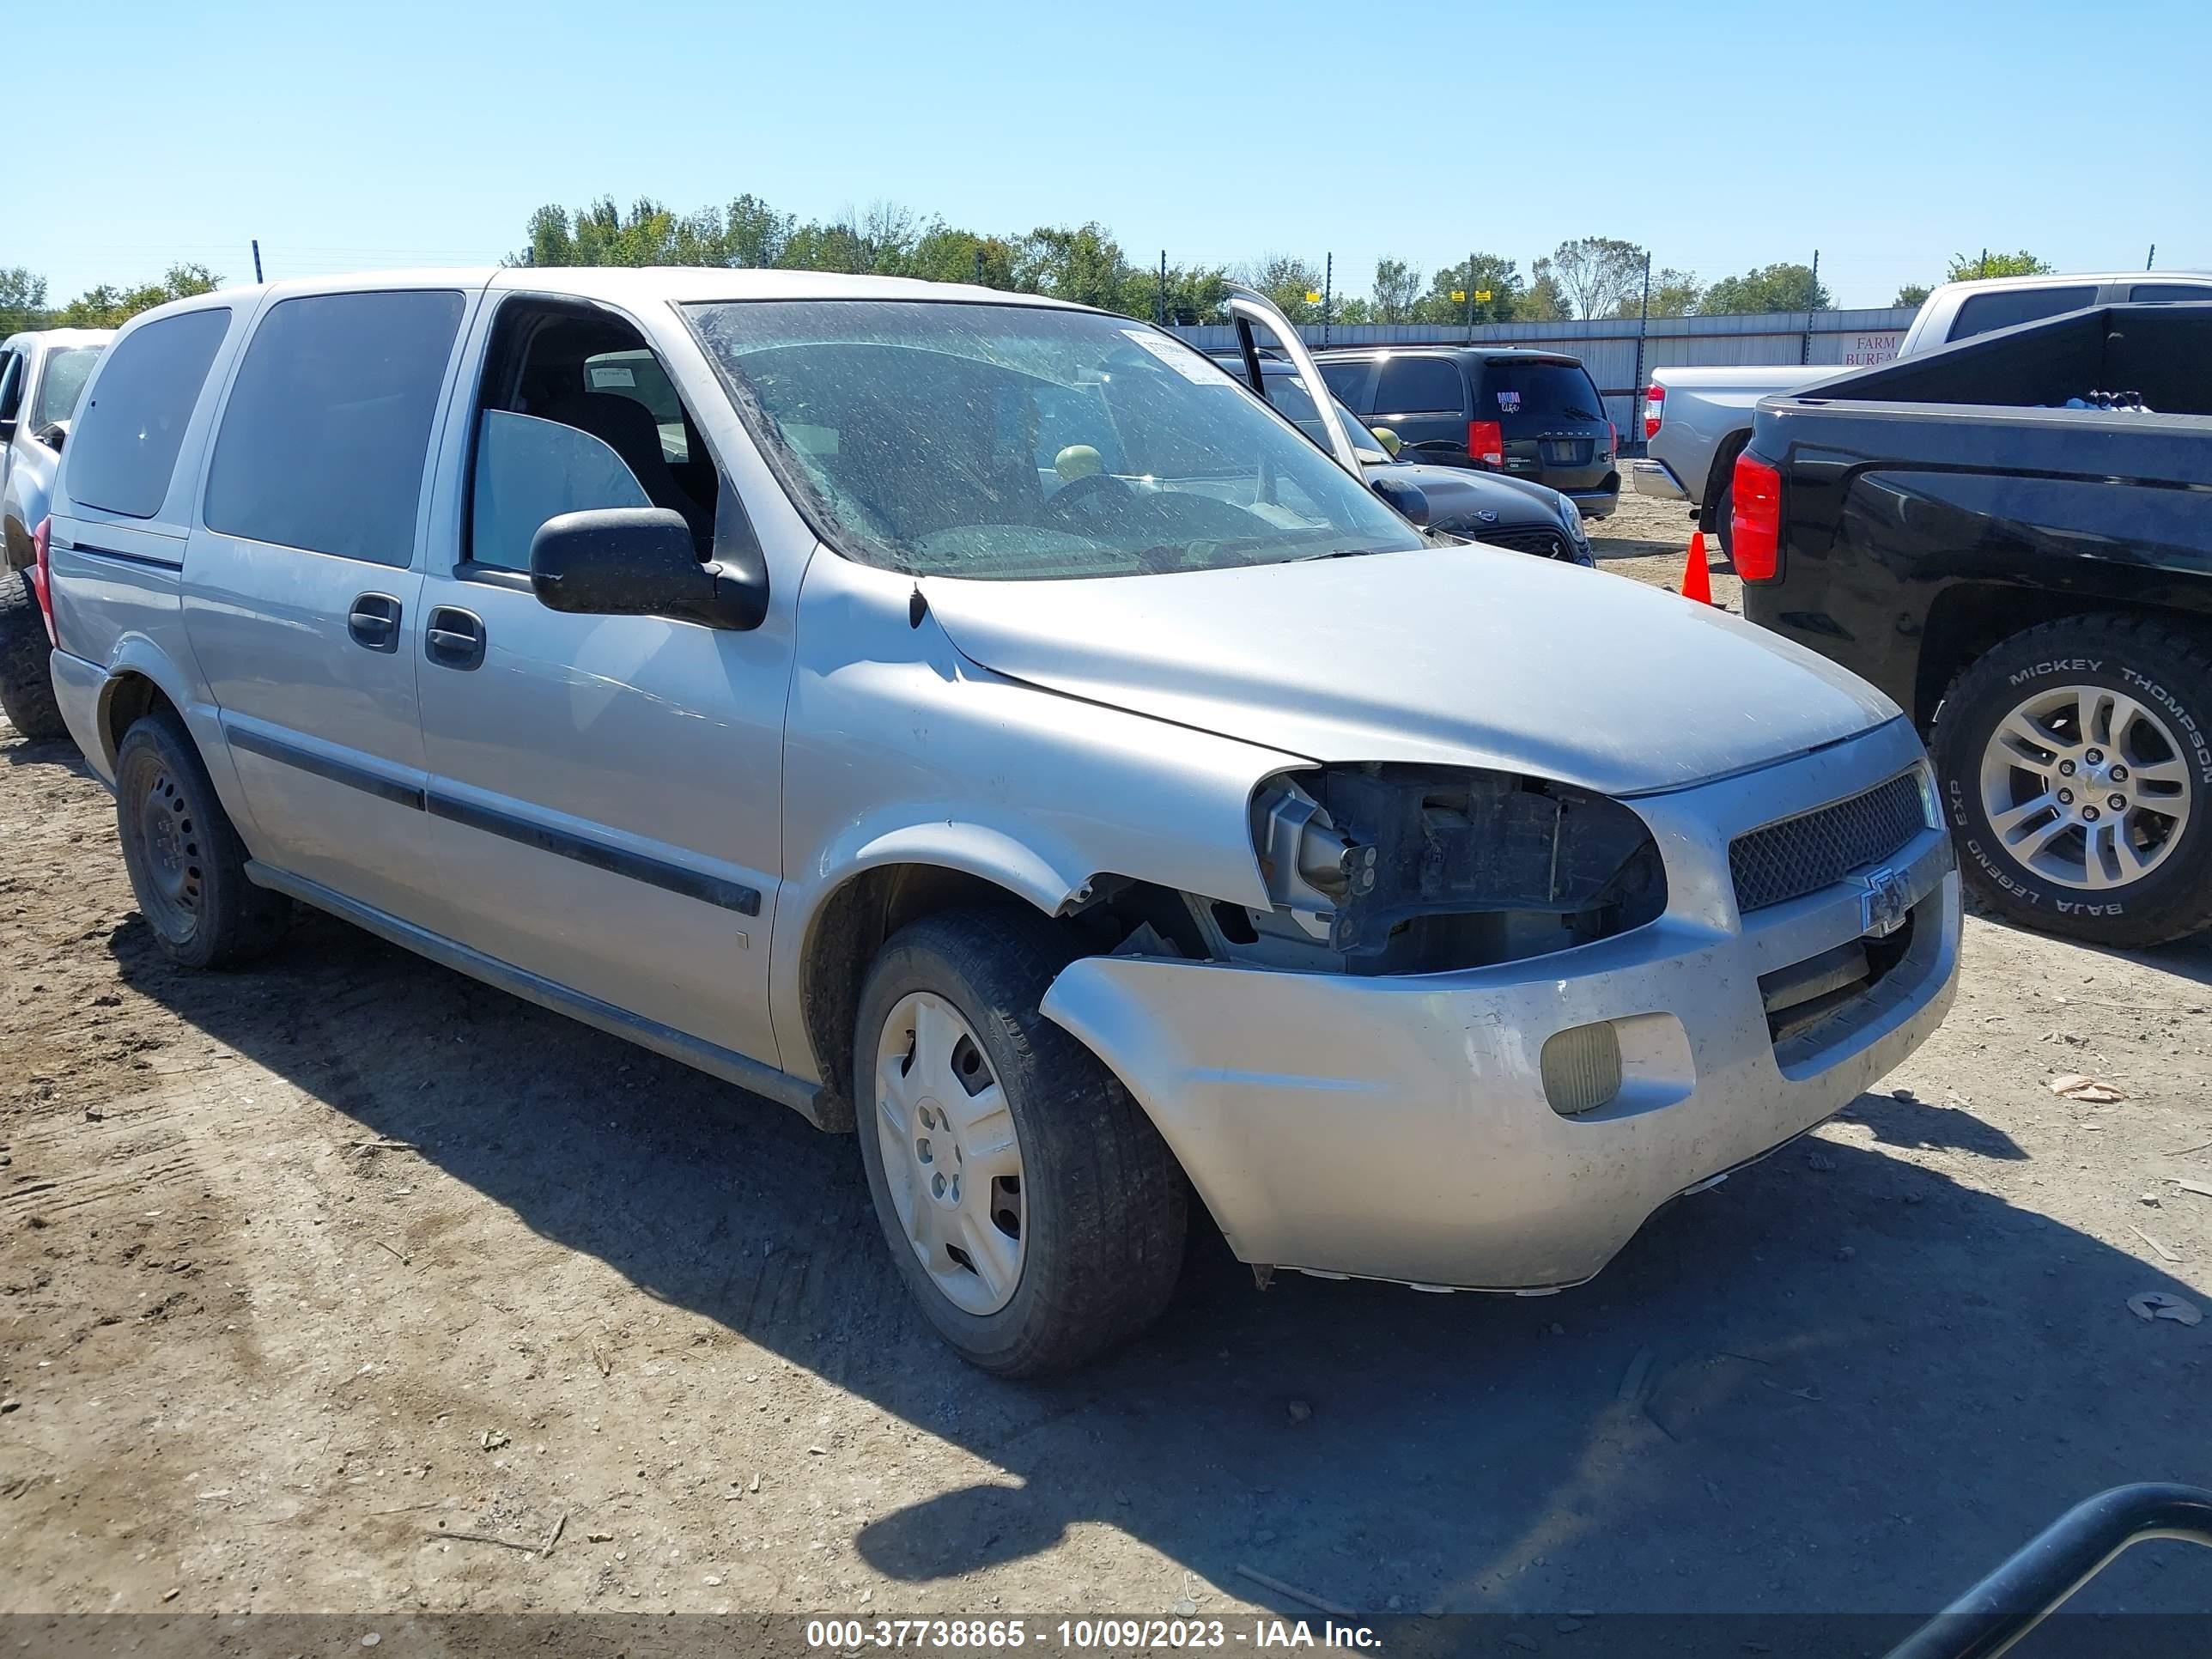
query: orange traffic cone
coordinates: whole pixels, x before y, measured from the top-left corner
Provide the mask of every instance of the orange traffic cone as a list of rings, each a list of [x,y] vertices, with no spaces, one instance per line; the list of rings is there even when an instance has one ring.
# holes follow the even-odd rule
[[[1713,603],[1703,532],[1694,532],[1688,545],[1685,572],[1680,590],[1682,597],[1711,606]]]

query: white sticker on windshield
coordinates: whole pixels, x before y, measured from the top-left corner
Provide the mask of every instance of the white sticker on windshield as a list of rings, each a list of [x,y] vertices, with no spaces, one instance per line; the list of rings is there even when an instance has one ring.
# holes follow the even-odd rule
[[[634,388],[636,384],[634,371],[629,368],[619,366],[592,366],[588,371],[594,389],[605,389],[612,387]]]
[[[1184,346],[1149,330],[1130,328],[1121,331],[1125,336],[1185,379],[1195,384],[1212,386],[1237,385],[1237,381],[1207,358]]]

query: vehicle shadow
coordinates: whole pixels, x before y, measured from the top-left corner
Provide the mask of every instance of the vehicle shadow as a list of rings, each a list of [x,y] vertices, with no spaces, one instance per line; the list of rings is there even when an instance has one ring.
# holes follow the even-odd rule
[[[2212,1328],[2139,1321],[2125,1304],[2138,1291],[2200,1294],[2085,1233],[1978,1188],[2027,1154],[1974,1115],[1896,1095],[1862,1096],[1834,1133],[1796,1146],[1656,1217],[1599,1280],[1547,1300],[1440,1296],[1285,1275],[1265,1295],[1203,1226],[1176,1305],[1151,1334],[1077,1376],[1020,1386],[981,1377],[936,1343],[892,1273],[848,1139],[822,1136],[793,1114],[424,963],[328,919],[307,915],[272,963],[247,975],[191,976],[170,970],[134,917],[110,941],[125,977],[206,1033],[428,1160],[566,1249],[593,1255],[653,1297],[703,1316],[1006,1473],[858,1525],[851,1542],[874,1569],[919,1586],[1036,1554],[1088,1524],[1115,1527],[1181,1571],[1164,1573],[1156,1606],[1090,1610],[1159,1613],[1208,1583],[1310,1616],[1239,1573],[1245,1566],[1352,1608],[1527,1611],[1924,1610],[1942,1601],[2076,1498],[2129,1479],[2212,1480],[2212,1438],[2200,1432]],[[2160,1573],[2129,1558],[2094,1593],[2172,1610],[2212,1610],[2212,1574]]]

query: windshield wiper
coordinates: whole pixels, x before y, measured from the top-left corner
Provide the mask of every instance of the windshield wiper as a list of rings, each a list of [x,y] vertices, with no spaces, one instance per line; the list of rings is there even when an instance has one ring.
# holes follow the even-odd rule
[[[1401,550],[1380,547],[1370,547],[1332,550],[1303,556],[1290,562],[1303,562],[1353,557]]]

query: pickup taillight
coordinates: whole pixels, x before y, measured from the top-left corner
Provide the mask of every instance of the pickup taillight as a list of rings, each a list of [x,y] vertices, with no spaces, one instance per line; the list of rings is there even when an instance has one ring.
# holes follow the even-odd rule
[[[1655,382],[1646,389],[1643,432],[1647,441],[1656,435],[1663,422],[1665,387]]]
[[[1470,421],[1468,430],[1468,452],[1471,459],[1480,465],[1501,467],[1504,462],[1502,426],[1498,421]]]
[[[42,519],[33,534],[34,558],[30,572],[33,592],[41,611],[50,643],[58,645],[54,623],[51,591],[51,519]]]
[[[1778,470],[1747,449],[1736,457],[1732,480],[1731,557],[1738,577],[1744,582],[1767,582],[1778,577],[1782,479]]]

